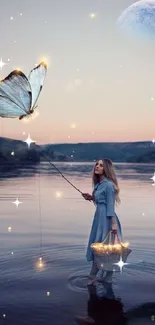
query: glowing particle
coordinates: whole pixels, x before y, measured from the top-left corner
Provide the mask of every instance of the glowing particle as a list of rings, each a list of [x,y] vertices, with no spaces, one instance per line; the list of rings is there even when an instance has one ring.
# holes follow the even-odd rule
[[[13,202],[11,202],[17,206],[15,207],[18,207],[20,203],[23,203],[19,201],[18,198]]]
[[[59,191],[58,190],[55,194],[56,198],[58,199],[62,198],[63,193]]]
[[[14,151],[13,152],[12,150],[11,155],[14,156]]]
[[[47,292],[47,296],[50,296],[50,292]]]
[[[92,19],[96,18],[96,14],[94,13],[92,13],[89,15],[91,19]]]
[[[13,16],[12,17],[11,15],[10,20],[13,20]]]
[[[20,17],[21,16],[24,14],[20,13]]]
[[[3,318],[6,318],[6,314],[3,314]]]
[[[154,171],[154,176],[149,179],[152,179],[154,182],[155,184],[155,173]]]
[[[72,137],[68,136],[68,140],[69,139]]]
[[[151,97],[151,101],[154,101],[154,97]]]
[[[36,142],[34,141],[30,138],[30,135],[28,135],[28,138],[23,142],[26,142],[28,146],[29,148],[31,144],[32,143]]]
[[[77,128],[76,127],[76,124],[74,123],[72,123],[70,127],[73,129]]]
[[[12,227],[10,225],[8,228],[8,232],[11,232],[12,231]]]
[[[11,252],[11,255],[14,255],[14,252]]]
[[[120,261],[118,263],[114,263],[114,264],[119,266],[122,273],[122,269],[124,265],[128,265],[130,263],[124,263],[122,259],[122,257],[120,257]]]
[[[152,141],[153,145],[155,143],[155,139],[153,139]]]
[[[0,68],[2,71],[3,66],[7,65],[7,63],[4,63],[1,57],[0,64]]]

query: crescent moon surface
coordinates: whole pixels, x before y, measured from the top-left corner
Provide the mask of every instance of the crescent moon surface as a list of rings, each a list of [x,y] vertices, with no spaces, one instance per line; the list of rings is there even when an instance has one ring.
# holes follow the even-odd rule
[[[131,36],[135,36],[143,39],[155,40],[155,0],[142,0],[134,3],[127,8],[125,10],[120,16],[117,21],[117,25],[119,29],[120,30],[127,35]]]

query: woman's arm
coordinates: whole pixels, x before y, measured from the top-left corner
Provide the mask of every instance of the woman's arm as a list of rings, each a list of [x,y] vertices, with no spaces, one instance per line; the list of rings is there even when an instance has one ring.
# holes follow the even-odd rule
[[[107,210],[107,214],[106,212],[107,217],[111,219],[111,225],[112,229],[116,230],[117,228],[117,226],[115,214],[115,190],[113,184],[109,183],[107,185],[106,192],[106,196]]]

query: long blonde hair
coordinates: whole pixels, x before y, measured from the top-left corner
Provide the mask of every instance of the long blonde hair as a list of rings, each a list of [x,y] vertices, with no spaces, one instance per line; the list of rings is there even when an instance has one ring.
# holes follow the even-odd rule
[[[113,182],[115,190],[115,201],[116,205],[121,203],[120,196],[119,198],[120,189],[118,183],[117,178],[113,164],[111,160],[107,158],[102,158],[100,159],[96,162],[92,172],[92,180],[93,188],[100,180],[100,176],[96,174],[95,175],[95,171],[96,163],[100,160],[102,160],[103,162],[103,175],[108,179]],[[93,192],[94,194],[94,191]]]

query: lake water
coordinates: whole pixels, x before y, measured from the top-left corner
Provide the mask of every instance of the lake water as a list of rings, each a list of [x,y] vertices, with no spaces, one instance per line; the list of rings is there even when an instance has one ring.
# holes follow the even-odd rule
[[[85,257],[89,234],[95,210],[94,204],[84,200],[78,191],[71,186],[47,163],[42,162],[40,166],[31,167],[15,171],[11,171],[4,175],[0,175],[1,222],[0,233],[0,324],[19,325],[51,324],[55,325],[76,324],[75,315],[87,315],[87,305],[89,297],[87,286],[87,277],[90,270],[91,264],[87,262]],[[113,281],[113,293],[116,299],[120,298],[124,306],[122,311],[126,312],[135,307],[145,305],[137,314],[133,313],[132,319],[128,319],[128,324],[152,324],[155,318],[151,318],[155,311],[155,187],[151,178],[154,173],[154,164],[115,164],[119,183],[121,190],[121,205],[115,210],[122,225],[124,240],[129,241],[132,252],[128,259],[129,265],[125,266],[122,273],[115,273]],[[82,191],[92,193],[91,171],[93,167],[93,163],[72,163],[54,163],[73,184]],[[40,270],[36,267],[36,263],[41,255],[46,267]],[[97,289],[98,296],[104,295],[106,290],[99,285]],[[12,203],[18,198],[21,203],[18,207]],[[11,226],[11,231],[7,228]]]

